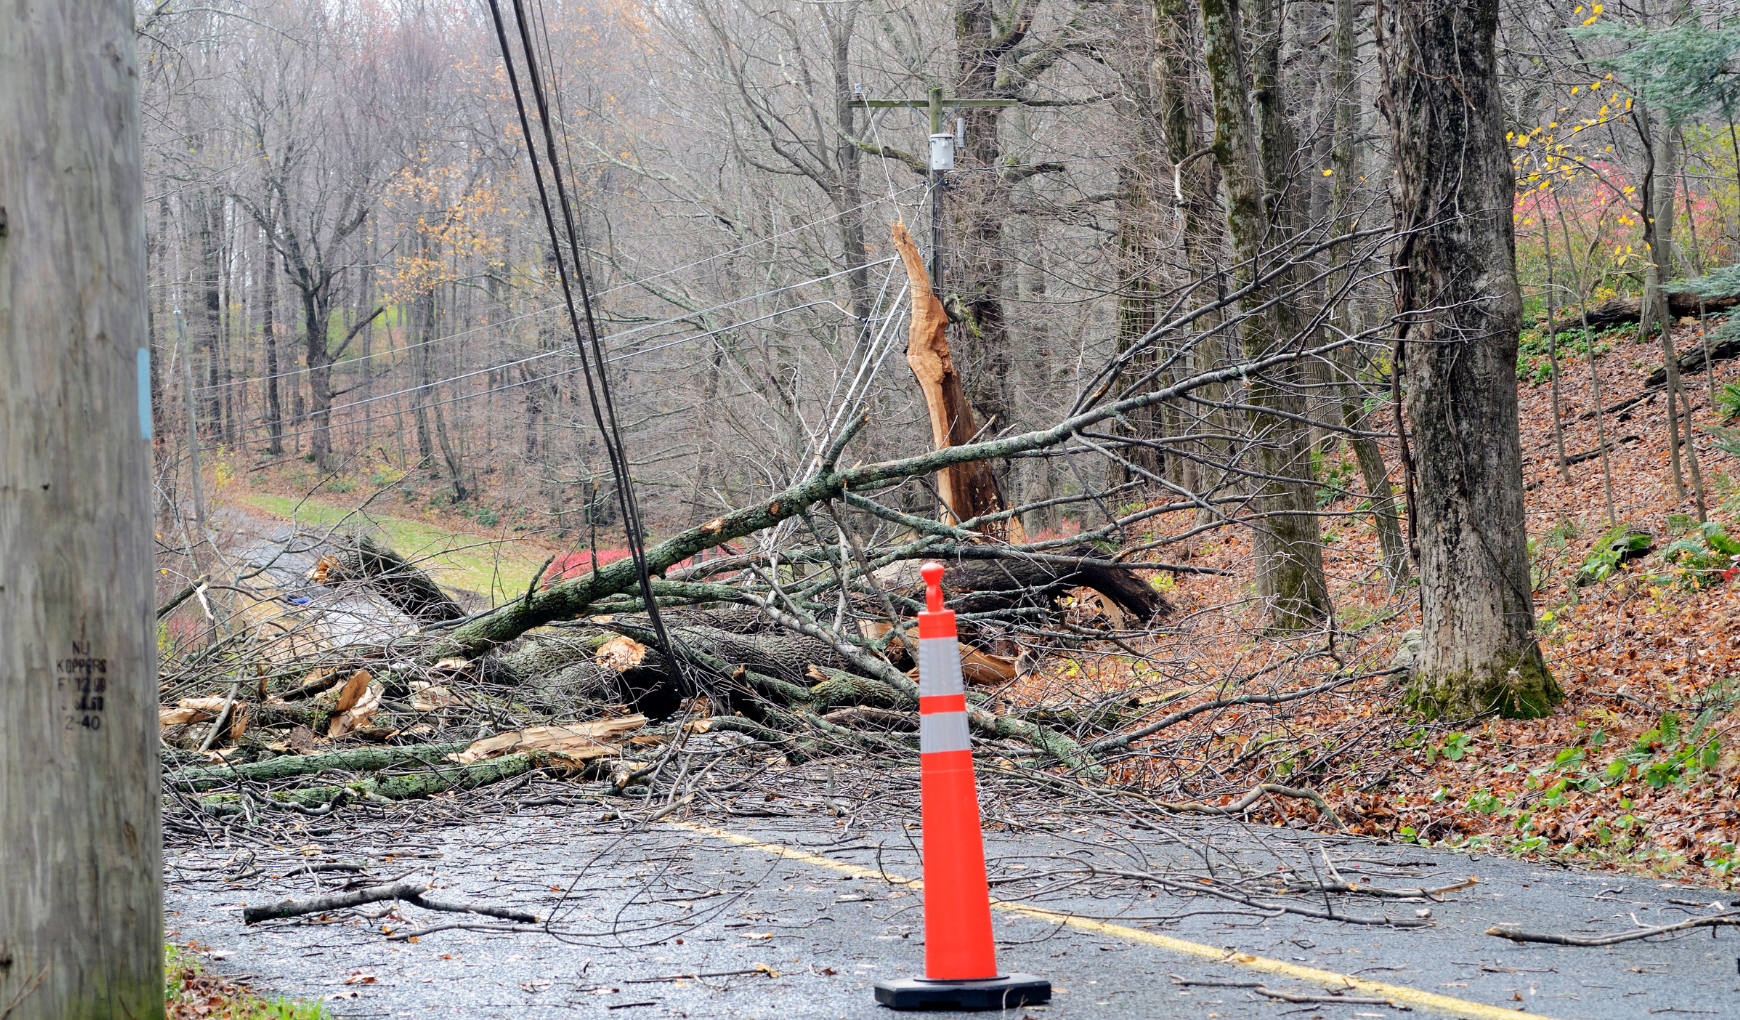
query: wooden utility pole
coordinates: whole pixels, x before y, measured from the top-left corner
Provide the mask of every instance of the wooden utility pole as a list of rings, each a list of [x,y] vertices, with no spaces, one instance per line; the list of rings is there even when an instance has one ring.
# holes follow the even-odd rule
[[[960,138],[944,129],[945,111],[950,109],[1002,107],[1019,105],[1034,106],[1061,105],[1055,101],[1006,99],[944,99],[942,88],[931,88],[924,100],[853,100],[848,103],[848,107],[865,109],[886,108],[905,108],[927,110],[929,119],[930,139],[929,149],[931,254],[930,275],[933,290],[940,301],[942,296],[943,266],[942,251],[943,193],[946,182],[946,173],[954,168],[954,152]]]
[[[133,5],[125,0],[9,4],[0,15],[0,1016],[13,1020],[164,1017],[160,813],[151,556],[149,371],[139,105]]]

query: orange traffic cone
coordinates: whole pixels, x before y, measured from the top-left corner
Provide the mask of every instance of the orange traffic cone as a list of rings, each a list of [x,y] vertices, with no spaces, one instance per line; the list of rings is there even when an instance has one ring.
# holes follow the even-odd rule
[[[945,567],[932,561],[920,568],[927,587],[927,611],[919,614],[920,717],[925,948],[925,977],[876,983],[875,1000],[897,1009],[996,1009],[1047,1002],[1052,992],[1049,980],[1028,974],[998,975],[995,957],[986,871],[954,612],[944,608],[940,583]]]

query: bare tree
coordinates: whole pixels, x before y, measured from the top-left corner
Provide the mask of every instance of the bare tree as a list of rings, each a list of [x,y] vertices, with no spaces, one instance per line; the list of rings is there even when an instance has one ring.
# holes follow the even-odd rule
[[[1287,163],[1292,154],[1281,83],[1278,79],[1278,0],[1259,0],[1249,45],[1238,0],[1206,0],[1202,8],[1209,79],[1213,90],[1215,135],[1212,149],[1221,169],[1227,197],[1227,230],[1237,262],[1233,273],[1246,315],[1241,327],[1245,358],[1258,361],[1305,339],[1293,300],[1283,297],[1294,275],[1285,242],[1293,230],[1297,190],[1290,187]],[[1308,430],[1299,423],[1304,406],[1298,387],[1300,366],[1290,361],[1250,381],[1246,413],[1257,452],[1257,518],[1254,528],[1260,594],[1270,602],[1273,622],[1278,629],[1295,630],[1315,625],[1330,612],[1312,484]]]
[[[335,344],[331,334],[334,311],[344,304],[344,290],[362,253],[354,240],[371,213],[378,169],[377,140],[358,97],[370,88],[366,71],[342,59],[351,27],[342,8],[316,12],[305,25],[287,27],[256,39],[244,68],[241,118],[261,191],[238,190],[236,196],[265,234],[300,302],[312,429],[310,450],[320,467],[331,467],[332,368],[368,320],[356,324]],[[335,96],[349,90],[352,102],[334,103]]]

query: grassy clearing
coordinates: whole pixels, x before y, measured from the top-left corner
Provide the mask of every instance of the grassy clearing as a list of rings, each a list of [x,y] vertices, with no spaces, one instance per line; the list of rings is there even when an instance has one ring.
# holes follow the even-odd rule
[[[433,524],[371,511],[355,512],[353,505],[312,498],[302,503],[289,497],[258,493],[238,494],[235,500],[254,511],[283,520],[295,519],[301,525],[318,528],[338,527],[374,531],[399,553],[418,562],[435,580],[446,586],[481,594],[496,600],[522,595],[548,553],[528,542],[485,535],[452,531]]]
[[[202,1020],[206,1018],[226,1018],[230,1020],[327,1020],[328,1016],[319,1002],[294,1000],[282,998],[262,999],[246,987],[205,971],[194,957],[172,943],[165,946],[165,1013],[168,1020]]]

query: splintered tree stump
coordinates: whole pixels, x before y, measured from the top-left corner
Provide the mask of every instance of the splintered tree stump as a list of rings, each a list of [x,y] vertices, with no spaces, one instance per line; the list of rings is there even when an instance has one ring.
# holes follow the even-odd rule
[[[901,256],[908,278],[912,309],[907,360],[923,392],[929,414],[935,449],[971,444],[979,431],[959,374],[952,361],[946,334],[948,316],[931,287],[925,266],[903,223],[897,222],[892,225],[892,238]],[[991,467],[982,460],[942,468],[937,474],[937,486],[951,523],[958,523],[1003,509]]]

